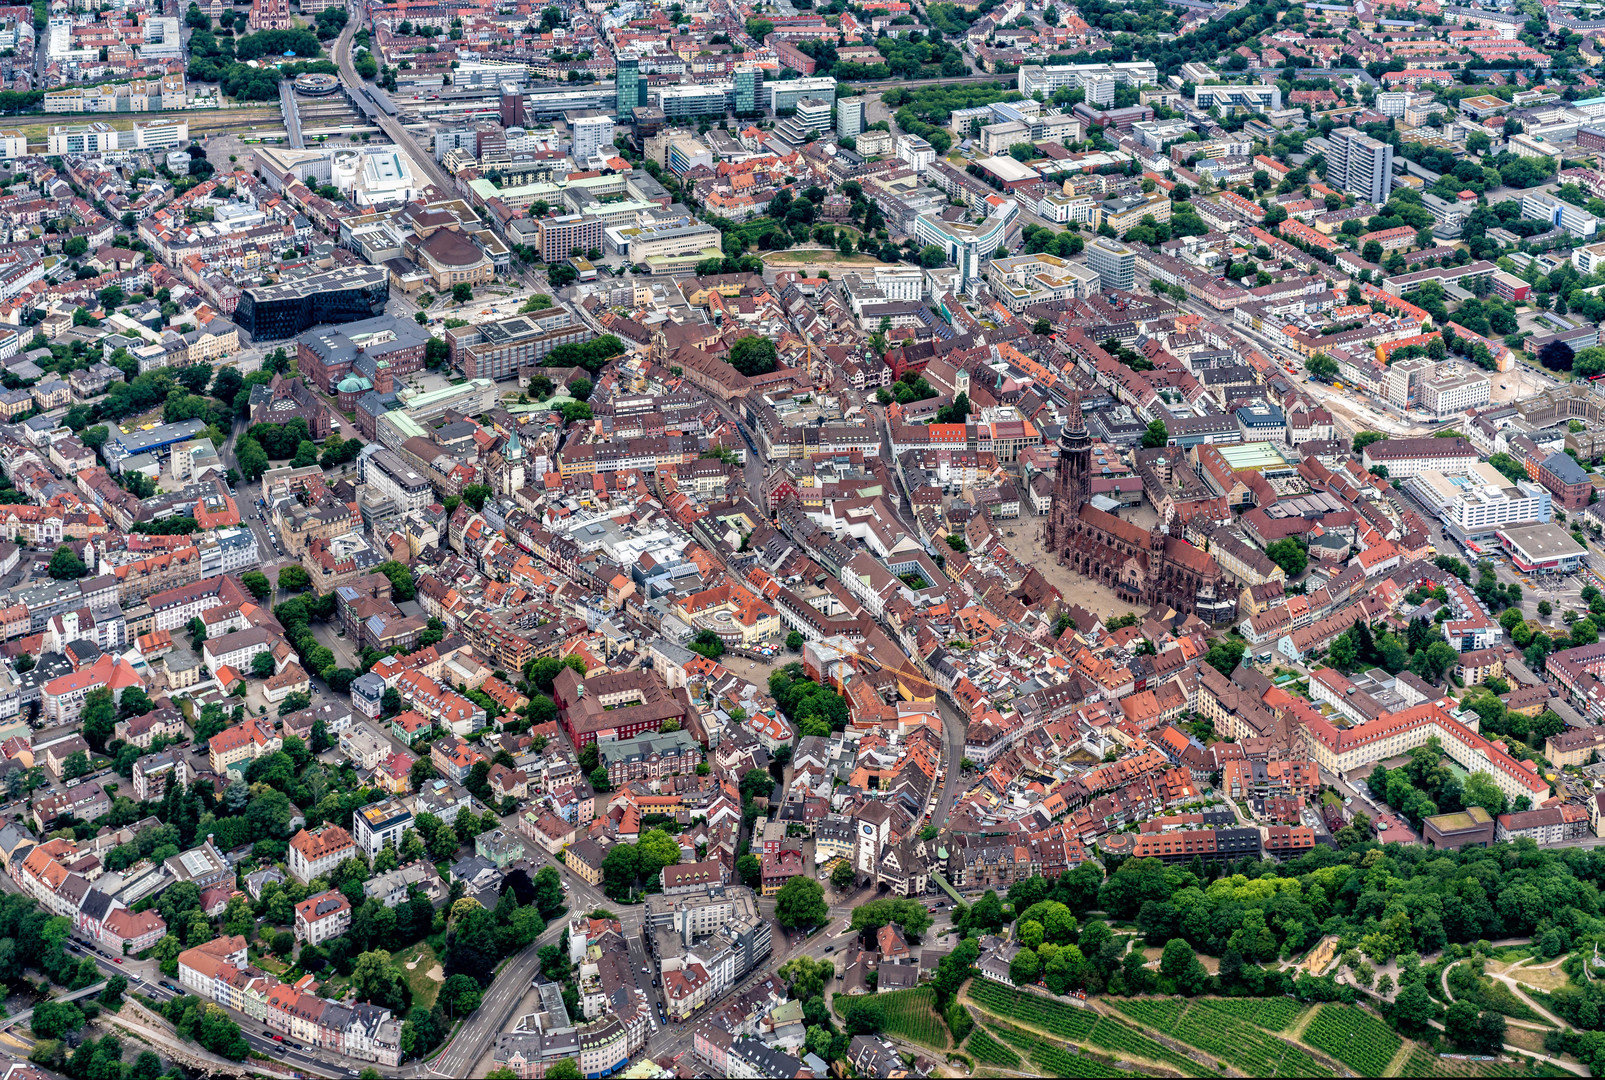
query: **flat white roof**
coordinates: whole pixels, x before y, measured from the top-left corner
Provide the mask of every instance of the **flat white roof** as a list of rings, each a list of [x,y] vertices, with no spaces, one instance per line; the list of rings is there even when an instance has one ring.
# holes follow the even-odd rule
[[[1034,179],[1040,176],[1037,172],[1011,157],[1005,156],[993,156],[978,160],[977,164],[1006,182]]]

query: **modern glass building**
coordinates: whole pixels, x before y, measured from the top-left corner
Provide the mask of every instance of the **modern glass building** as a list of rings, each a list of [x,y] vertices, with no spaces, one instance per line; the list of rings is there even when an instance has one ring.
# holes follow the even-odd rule
[[[1106,237],[1098,237],[1086,246],[1086,259],[1088,266],[1099,274],[1102,292],[1114,289],[1129,291],[1134,287],[1136,250]]]
[[[942,248],[946,261],[958,267],[961,287],[965,288],[980,277],[985,262],[1004,244],[1008,217],[988,216],[979,224],[957,221],[948,221],[937,215],[926,214],[916,217],[915,236],[922,243]]]
[[[256,341],[278,340],[294,336],[318,324],[348,322],[382,316],[388,297],[388,272],[384,267],[363,266],[343,268],[275,285],[243,290],[233,320]]]
[[[617,62],[616,79],[616,110],[618,123],[632,123],[634,110],[638,105],[646,105],[645,86],[640,77],[639,62],[638,58],[619,58]]]
[[[771,83],[766,88],[768,93],[770,110],[778,116],[795,110],[798,101],[805,97],[816,97],[834,105],[836,97],[837,80],[832,77],[808,77]]]
[[[734,106],[735,112],[740,116],[755,115],[760,112],[759,94],[763,85],[763,71],[755,65],[737,65],[734,70],[735,97]]]

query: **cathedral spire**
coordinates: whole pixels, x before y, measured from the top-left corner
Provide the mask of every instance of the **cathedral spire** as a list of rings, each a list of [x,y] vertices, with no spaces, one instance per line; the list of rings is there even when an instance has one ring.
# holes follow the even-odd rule
[[[1069,396],[1068,417],[1064,431],[1081,433],[1086,431],[1083,408],[1082,395],[1079,390],[1073,390]]]
[[[1092,440],[1087,430],[1080,391],[1072,390],[1069,396],[1068,415],[1058,441],[1059,457],[1055,481],[1054,501],[1044,535],[1046,545],[1050,551],[1058,553],[1070,536],[1071,521],[1090,498]]]

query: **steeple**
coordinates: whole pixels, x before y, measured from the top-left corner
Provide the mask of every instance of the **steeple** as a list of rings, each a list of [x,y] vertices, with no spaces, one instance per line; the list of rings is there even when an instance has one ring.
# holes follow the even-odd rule
[[[1058,441],[1059,452],[1053,505],[1044,532],[1045,546],[1056,555],[1070,537],[1072,520],[1077,516],[1082,506],[1090,500],[1091,439],[1087,430],[1082,405],[1081,393],[1077,390],[1070,393],[1067,418]]]
[[[1062,500],[1066,509],[1073,513],[1090,500],[1091,438],[1087,430],[1080,391],[1072,391],[1069,401],[1068,416],[1059,440],[1060,453],[1057,500]]]
[[[508,438],[504,450],[504,458],[510,461],[523,459],[524,451],[516,428],[510,428]]]
[[[1061,444],[1067,443],[1075,435],[1086,436],[1085,418],[1083,410],[1082,396],[1079,390],[1071,391],[1068,406],[1068,416],[1061,435]]]

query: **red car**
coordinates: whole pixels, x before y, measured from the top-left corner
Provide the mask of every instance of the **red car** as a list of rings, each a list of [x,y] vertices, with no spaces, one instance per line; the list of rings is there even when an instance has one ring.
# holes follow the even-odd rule
[[[113,962],[120,965],[123,964],[122,958],[113,958]]]

